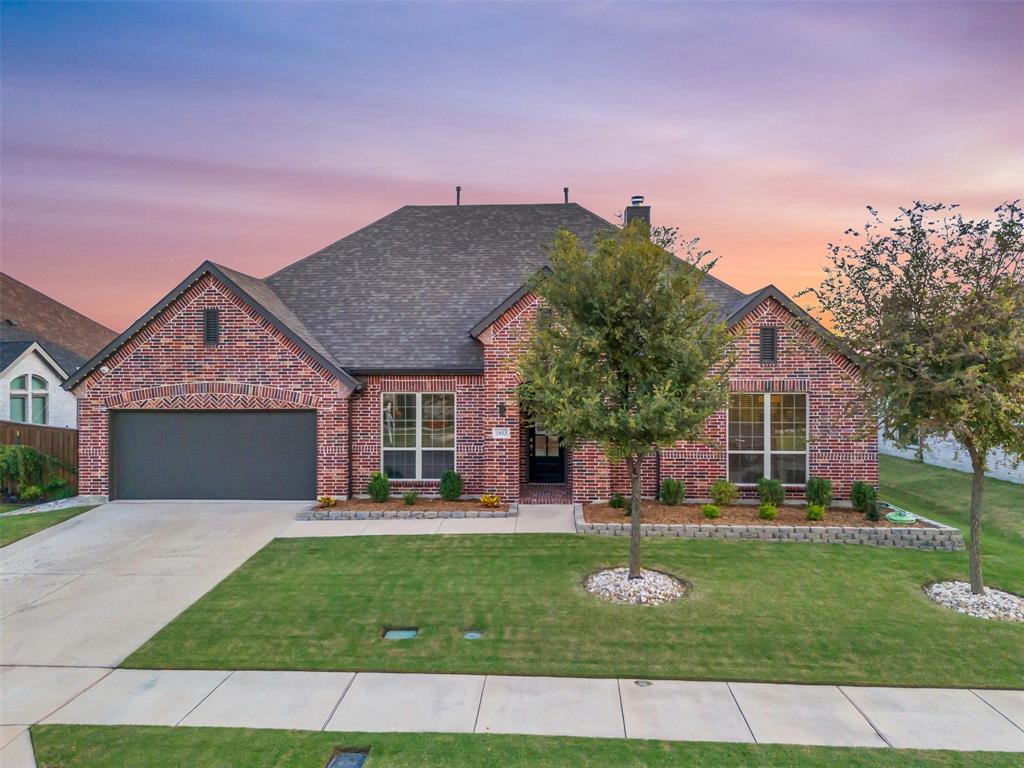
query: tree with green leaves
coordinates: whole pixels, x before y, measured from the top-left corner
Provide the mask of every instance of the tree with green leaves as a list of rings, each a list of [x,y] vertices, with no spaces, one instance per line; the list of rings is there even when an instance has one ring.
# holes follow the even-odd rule
[[[1024,456],[1024,250],[1022,246],[1022,211],[1017,202],[1001,205],[990,219],[969,220],[951,205],[916,202],[887,225],[871,207],[869,223],[861,230],[846,230],[847,241],[830,245],[830,264],[819,287],[810,291],[845,342],[859,357],[867,401],[884,433],[903,446],[919,436],[952,434],[970,457],[973,471],[970,513],[970,581],[973,594],[983,594],[980,523],[986,458],[991,450],[999,447],[1012,455]]]
[[[677,238],[674,229],[651,230],[641,221],[622,228],[599,235],[588,249],[566,229],[557,233],[550,256],[550,272],[536,277],[531,288],[545,304],[520,364],[522,408],[567,443],[594,441],[612,461],[625,461],[630,476],[632,529],[629,578],[639,578],[641,462],[659,446],[669,446],[682,439],[698,439],[704,420],[726,403],[728,331],[699,285],[712,264],[706,252],[697,250],[697,240],[686,242],[681,259],[670,252]]]

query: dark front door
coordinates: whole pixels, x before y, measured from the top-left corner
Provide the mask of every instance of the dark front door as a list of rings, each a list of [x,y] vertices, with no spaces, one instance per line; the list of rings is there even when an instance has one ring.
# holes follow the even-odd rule
[[[560,445],[558,435],[545,432],[536,427],[530,427],[528,431],[528,465],[529,483],[549,483],[556,484],[565,483],[565,448]]]
[[[219,499],[306,500],[316,498],[316,412],[295,410],[263,411],[126,411],[111,411],[110,430],[111,496],[118,499]]]

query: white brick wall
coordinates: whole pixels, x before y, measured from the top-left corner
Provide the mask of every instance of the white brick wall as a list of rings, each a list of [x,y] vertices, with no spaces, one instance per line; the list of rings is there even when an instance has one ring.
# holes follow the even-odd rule
[[[10,420],[10,384],[16,378],[24,374],[41,376],[48,382],[48,397],[47,426],[77,428],[77,401],[75,396],[62,388],[60,379],[38,354],[34,352],[27,355],[7,369],[0,378],[0,420]]]
[[[928,464],[968,472],[972,470],[970,458],[965,449],[951,436],[935,437],[926,439],[924,449],[924,461]],[[1024,462],[1018,462],[1002,451],[991,451],[988,458],[986,475],[995,478],[1011,482],[1024,484]],[[879,434],[879,447],[880,453],[913,460],[917,456],[914,448],[901,449]]]

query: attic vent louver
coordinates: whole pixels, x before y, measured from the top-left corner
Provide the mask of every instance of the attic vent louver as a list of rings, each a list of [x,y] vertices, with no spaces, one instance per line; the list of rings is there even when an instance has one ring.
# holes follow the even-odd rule
[[[772,327],[761,327],[760,330],[759,344],[760,362],[765,363],[775,362],[777,358],[777,337],[776,328]]]
[[[204,343],[208,346],[216,346],[219,342],[219,310],[215,309],[206,309],[204,312]]]

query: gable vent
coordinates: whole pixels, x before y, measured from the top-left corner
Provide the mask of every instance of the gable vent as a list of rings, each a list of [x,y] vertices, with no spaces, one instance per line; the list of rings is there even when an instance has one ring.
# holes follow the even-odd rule
[[[219,342],[219,334],[220,330],[219,317],[219,309],[204,309],[204,324],[203,328],[204,336],[204,343],[208,346],[216,346]]]
[[[761,327],[759,330],[760,334],[759,339],[759,355],[761,363],[777,362],[777,335],[775,327]]]

